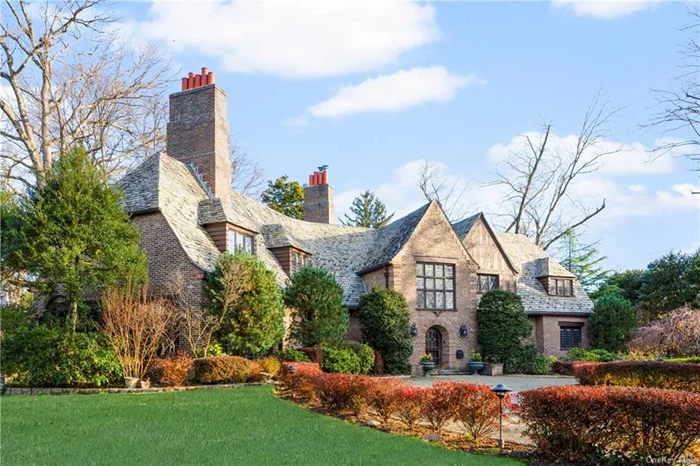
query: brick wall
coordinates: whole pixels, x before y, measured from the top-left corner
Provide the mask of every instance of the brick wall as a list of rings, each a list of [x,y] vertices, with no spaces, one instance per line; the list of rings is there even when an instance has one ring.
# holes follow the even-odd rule
[[[336,219],[334,210],[333,191],[330,184],[323,184],[314,186],[305,186],[304,191],[303,220],[318,223],[334,224]]]
[[[208,85],[176,93],[170,95],[170,114],[167,129],[167,154],[185,163],[193,162],[213,193],[225,203],[230,202],[231,179],[231,163],[229,159],[229,130],[227,118],[227,97],[225,92],[215,85]]]
[[[589,337],[588,320],[586,317],[574,316],[531,316],[530,320],[533,324],[533,337],[537,345],[539,351],[547,355],[552,355],[558,358],[562,358],[566,356],[567,351],[560,348],[560,326],[566,326],[567,324],[582,325],[582,348],[589,348]]]

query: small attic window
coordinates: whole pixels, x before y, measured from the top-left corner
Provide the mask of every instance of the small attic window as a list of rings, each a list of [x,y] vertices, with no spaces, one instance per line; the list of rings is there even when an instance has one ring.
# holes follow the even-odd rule
[[[292,276],[300,269],[310,263],[310,257],[307,255],[297,251],[291,249],[290,268],[290,276]]]
[[[573,296],[573,280],[569,279],[552,279],[552,286],[550,290],[550,294],[558,296]]]
[[[237,230],[229,229],[227,235],[227,250],[232,254],[239,251],[243,251],[249,254],[254,254],[253,242],[253,236],[248,234],[243,233]]]

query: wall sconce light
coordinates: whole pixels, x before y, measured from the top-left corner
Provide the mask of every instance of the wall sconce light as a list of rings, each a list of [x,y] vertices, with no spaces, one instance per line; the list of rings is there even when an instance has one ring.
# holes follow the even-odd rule
[[[417,327],[415,323],[413,323],[409,328],[409,330],[410,336],[414,337],[418,335]]]
[[[461,337],[465,337],[468,336],[468,328],[466,324],[463,324],[460,326],[459,333]]]

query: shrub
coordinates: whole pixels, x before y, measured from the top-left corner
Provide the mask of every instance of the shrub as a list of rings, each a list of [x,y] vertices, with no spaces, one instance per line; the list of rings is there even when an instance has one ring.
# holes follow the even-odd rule
[[[374,368],[375,357],[374,350],[366,344],[358,343],[349,343],[345,345],[345,346],[351,349],[355,352],[358,357],[360,361],[360,373],[365,374],[369,373]]]
[[[700,439],[700,395],[688,392],[641,388],[564,386],[560,387],[547,387],[520,393],[520,416],[527,426],[527,434],[535,443],[540,451],[554,459],[579,463],[602,464],[601,458],[608,458],[616,464],[642,464],[651,463],[650,459],[663,459],[670,464],[675,462],[692,444]]]
[[[382,381],[376,381],[370,385],[368,396],[369,406],[375,410],[380,417],[387,423],[390,419],[400,408],[399,404],[401,400],[397,394],[399,389],[405,384],[397,380],[384,380]]]
[[[316,377],[324,375],[319,365],[315,363],[307,363],[301,362],[292,364],[285,361],[282,366],[281,374],[283,383],[294,393],[295,397],[307,402],[312,400],[315,394],[314,383]],[[294,373],[289,371],[289,366],[294,366],[295,370]]]
[[[361,359],[353,349],[344,347],[323,347],[323,366],[324,371],[329,372],[348,374],[359,374],[361,370]]]
[[[323,374],[312,379],[315,386],[315,393],[318,400],[323,408],[331,412],[340,413],[351,412],[356,415],[360,415],[366,410],[369,393],[369,389],[372,383],[372,379],[364,376],[359,376],[344,374]]]
[[[573,375],[573,361],[554,361],[552,365],[552,372],[556,374],[569,376]]]
[[[686,306],[670,313],[665,317],[649,324],[639,329],[635,338],[629,345],[631,350],[639,351],[645,353],[663,354],[680,357],[685,356],[692,356],[700,354],[700,311]]]
[[[593,347],[611,352],[617,352],[624,351],[627,345],[633,336],[636,326],[636,316],[635,309],[629,301],[616,294],[603,296],[596,300],[593,314],[589,319],[591,342]]]
[[[281,341],[283,336],[283,322],[284,306],[281,292],[277,284],[275,274],[271,271],[255,256],[242,252],[233,255],[226,253],[221,255],[214,271],[207,275],[206,284],[207,291],[212,303],[211,313],[223,318],[220,332],[221,338],[227,345],[227,352],[240,355],[262,354]],[[233,286],[236,293],[232,300],[227,292],[231,281],[235,285],[242,281],[245,285],[240,293],[239,286]]]
[[[114,353],[100,333],[75,333],[62,327],[34,326],[20,327],[14,332],[4,331],[2,338],[2,350],[0,363],[2,367],[3,374],[11,376],[11,383],[15,385],[37,387],[98,387],[122,383],[122,372],[121,367]]]
[[[381,351],[384,361],[386,372],[393,374],[407,373],[410,367],[408,360],[413,351],[409,332],[410,314],[405,298],[397,291],[390,289],[375,289],[361,297],[358,312],[363,334],[373,348]]]
[[[677,358],[673,358],[665,359],[664,362],[671,363],[691,363],[700,364],[700,356],[693,356],[695,357]]]
[[[294,274],[291,282],[286,288],[284,294],[284,301],[287,307],[293,309],[292,320],[292,336],[304,346],[333,345],[342,343],[349,326],[349,318],[347,309],[343,304],[344,291],[338,283],[334,275],[324,268],[309,265],[301,268]]]
[[[399,419],[407,425],[412,430],[416,423],[422,418],[423,406],[427,399],[430,393],[430,389],[423,388],[407,385],[399,387],[396,392],[398,408],[397,413]]]
[[[287,349],[281,352],[280,359],[281,361],[290,362],[311,362],[308,356],[304,353],[300,351],[293,349]]]
[[[607,363],[579,363],[573,365],[573,372],[579,382],[583,385],[620,385],[634,387],[640,387],[659,388],[675,390],[682,390],[700,393],[700,365],[684,363],[671,363],[659,361],[619,361]]]
[[[274,376],[281,370],[281,363],[277,358],[269,356],[271,357],[260,358],[255,361],[260,367],[263,372],[270,374]]]
[[[185,353],[178,353],[175,357],[164,359],[154,360],[146,376],[152,384],[160,386],[182,386],[186,385],[188,379],[188,375],[193,365],[192,359]]]
[[[556,358],[552,356],[547,356],[540,354],[536,347],[532,343],[521,347],[512,359],[506,366],[508,373],[514,373],[545,375],[550,373],[552,365]]]
[[[194,379],[197,383],[204,384],[237,383],[242,383],[247,381],[254,367],[253,363],[247,359],[235,356],[222,356],[218,357],[199,358],[194,360]]]
[[[495,432],[499,427],[500,400],[491,390],[489,386],[484,384],[464,383],[455,383],[452,387],[453,393],[452,398],[455,404],[455,417],[465,432],[471,436],[476,441]],[[506,414],[512,408],[510,396],[506,396],[503,401],[503,407]]]
[[[440,433],[446,424],[456,418],[456,398],[457,394],[454,388],[455,383],[445,382],[434,382],[433,385],[421,406],[422,410],[422,417],[426,419],[437,433]]]
[[[567,353],[567,360],[570,361],[602,362],[609,362],[621,359],[617,353],[613,353],[603,349],[597,349],[589,351],[577,347],[570,349]]]
[[[477,339],[483,358],[487,362],[503,363],[506,370],[513,365],[520,354],[523,339],[531,335],[532,326],[525,313],[521,299],[517,294],[504,290],[493,290],[484,294],[479,302],[477,310]]]

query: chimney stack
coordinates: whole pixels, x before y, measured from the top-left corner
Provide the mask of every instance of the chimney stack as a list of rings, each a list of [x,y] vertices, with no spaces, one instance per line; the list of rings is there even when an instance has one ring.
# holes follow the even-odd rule
[[[229,130],[227,118],[227,97],[225,92],[214,84],[214,73],[203,67],[200,74],[188,73],[187,77],[182,78],[182,91],[170,95],[169,121],[167,125],[167,154],[188,165],[192,164],[199,173],[210,191],[224,203],[229,203],[231,198],[231,163],[229,157]]]
[[[304,204],[303,219],[310,222],[331,224],[335,223],[335,218],[333,196],[333,192],[328,180],[328,166],[324,165],[311,175],[309,177],[309,183],[304,189]]]

